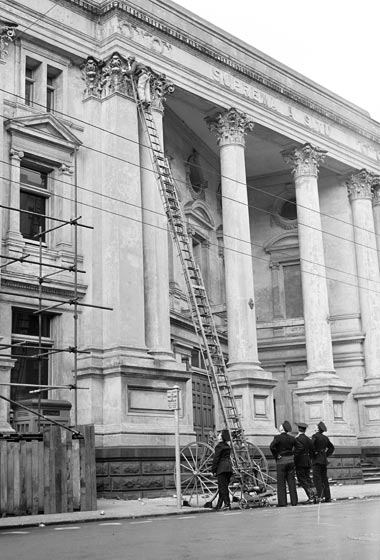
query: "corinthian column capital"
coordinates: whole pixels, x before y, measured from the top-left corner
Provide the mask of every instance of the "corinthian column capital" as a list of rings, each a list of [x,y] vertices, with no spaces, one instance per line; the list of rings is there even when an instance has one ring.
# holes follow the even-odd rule
[[[8,55],[8,47],[11,42],[15,39],[15,32],[17,24],[9,22],[0,22],[0,60],[5,59]]]
[[[163,111],[164,107],[164,101],[166,100],[166,96],[174,92],[174,85],[168,81],[165,74],[161,74],[157,75],[153,75],[151,79],[151,83],[150,85],[151,89],[152,105],[154,109],[158,110]]]
[[[303,175],[313,176],[318,177],[319,165],[324,161],[327,152],[317,147],[315,147],[308,143],[299,148],[294,148],[281,152],[284,161],[292,166],[292,172],[296,178]]]
[[[358,172],[350,175],[346,182],[349,197],[351,201],[358,199],[373,199],[373,186],[380,184],[380,177],[375,175],[371,172],[369,172],[365,169],[363,169]]]
[[[210,132],[215,132],[217,136],[217,145],[222,146],[228,144],[236,144],[244,146],[245,144],[245,136],[248,131],[252,131],[254,127],[254,122],[245,113],[241,112],[234,108],[231,108],[224,112],[220,112],[212,117],[206,117],[205,120]]]

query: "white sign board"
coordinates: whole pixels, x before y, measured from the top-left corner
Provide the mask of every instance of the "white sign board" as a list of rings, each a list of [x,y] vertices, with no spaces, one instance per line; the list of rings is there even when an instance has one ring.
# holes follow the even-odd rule
[[[172,389],[167,391],[167,397],[168,409],[171,410],[179,410],[179,400],[178,398],[179,394],[179,390],[177,389]]]

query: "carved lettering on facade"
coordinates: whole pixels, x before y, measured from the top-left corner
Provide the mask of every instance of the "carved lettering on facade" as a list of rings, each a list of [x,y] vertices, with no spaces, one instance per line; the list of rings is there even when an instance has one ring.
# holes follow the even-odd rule
[[[212,78],[216,81],[243,96],[271,110],[295,120],[294,108],[281,100],[248,84],[226,72],[213,67],[212,72]],[[301,113],[302,117],[297,119],[310,129],[326,136],[331,136],[331,128],[328,124],[305,113]]]
[[[172,48],[171,44],[148,32],[128,22],[123,21],[118,24],[120,33],[131,39],[138,40],[148,46],[152,50],[160,54],[170,51]]]

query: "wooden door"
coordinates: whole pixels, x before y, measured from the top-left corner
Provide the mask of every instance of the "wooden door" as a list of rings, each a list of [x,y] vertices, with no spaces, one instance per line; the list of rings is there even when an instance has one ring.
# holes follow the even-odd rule
[[[207,442],[209,436],[209,432],[214,430],[215,425],[214,416],[214,408],[212,391],[206,374],[193,373],[192,384],[193,412],[194,429],[196,433],[196,439],[199,441],[203,441]]]

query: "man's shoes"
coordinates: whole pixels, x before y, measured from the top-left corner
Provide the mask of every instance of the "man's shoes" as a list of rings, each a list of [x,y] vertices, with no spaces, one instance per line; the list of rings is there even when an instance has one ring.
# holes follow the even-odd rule
[[[306,504],[315,504],[317,503],[316,498],[312,497],[308,499],[305,503]]]
[[[229,510],[233,509],[231,507],[231,505],[227,505],[223,507],[222,510],[223,511]]]

